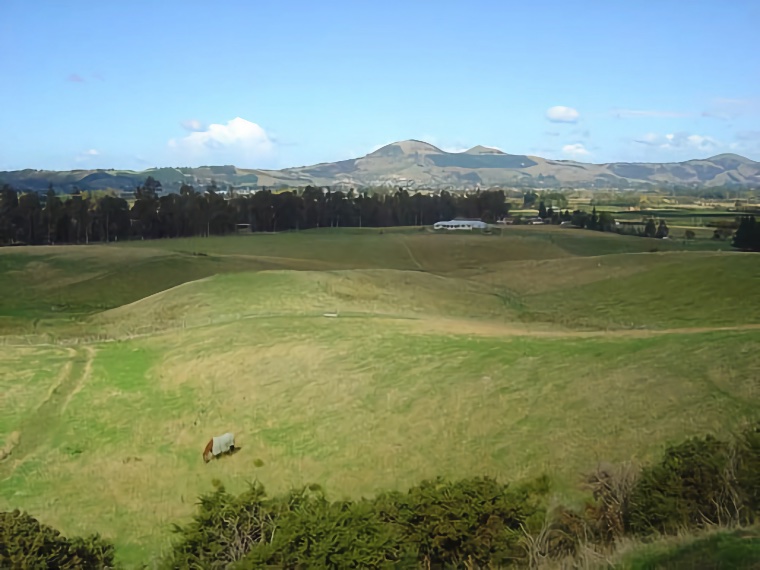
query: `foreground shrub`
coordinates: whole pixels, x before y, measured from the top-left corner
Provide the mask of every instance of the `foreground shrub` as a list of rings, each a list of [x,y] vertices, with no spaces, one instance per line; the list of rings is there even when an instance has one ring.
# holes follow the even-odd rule
[[[522,530],[525,526],[532,526],[543,517],[542,500],[548,488],[545,480],[513,489],[490,478],[477,478],[453,482],[439,479],[426,481],[404,493],[392,493],[378,497],[375,504],[383,519],[398,528],[405,542],[416,551],[418,561],[427,565],[443,565],[447,567],[463,567],[464,563],[482,566],[489,564],[504,564],[525,558],[525,550],[521,544]]]
[[[405,493],[386,493],[372,500],[329,502],[319,488],[306,488],[281,497],[267,498],[262,485],[254,485],[244,494],[234,498],[220,487],[212,494],[201,498],[199,510],[190,525],[174,528],[181,537],[164,566],[171,567],[235,568],[240,569],[267,567],[290,568],[339,568],[354,567],[377,568],[415,568],[422,564],[437,567],[462,567],[466,565],[506,564],[526,558],[521,539],[525,531],[545,517],[541,505],[548,487],[545,479],[513,489],[486,477],[452,482],[440,479],[424,482]]]
[[[750,522],[756,522],[760,517],[760,421],[744,429],[737,439],[737,462],[736,477],[741,496],[741,500],[746,508],[746,519]]]
[[[731,456],[731,445],[708,435],[703,438],[693,438],[679,445],[668,448],[663,459],[659,463],[644,469],[631,494],[628,522],[631,531],[638,534],[657,532],[672,534],[684,529],[701,528],[709,524],[728,524],[738,519],[740,507],[736,502],[737,489]]]
[[[70,539],[63,536],[52,527],[42,524],[30,515],[15,510],[0,513],[0,568],[49,568],[72,569],[101,569],[114,567],[114,546],[95,535],[84,538],[75,537]]]
[[[175,525],[173,530],[183,538],[174,547],[169,559],[165,561],[167,568],[186,567],[223,568],[244,558],[257,543],[270,541],[276,529],[276,520],[296,504],[303,497],[294,496],[275,501],[267,498],[263,486],[259,484],[250,485],[249,490],[237,497],[226,492],[223,486],[218,485],[215,492],[200,498],[198,510],[191,523],[183,527]]]
[[[259,568],[269,566],[284,568],[411,568],[416,566],[414,551],[404,542],[397,530],[383,522],[371,502],[361,501],[356,503],[348,501],[330,503],[323,497],[313,497],[299,505],[283,517],[273,540],[269,542],[260,541],[242,562],[234,567],[239,570]]]

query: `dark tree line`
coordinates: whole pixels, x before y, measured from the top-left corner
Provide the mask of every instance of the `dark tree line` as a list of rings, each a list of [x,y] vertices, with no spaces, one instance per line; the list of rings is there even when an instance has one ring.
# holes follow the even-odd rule
[[[213,182],[201,191],[184,184],[178,193],[160,195],[161,185],[150,177],[135,191],[135,200],[131,206],[125,199],[108,195],[97,198],[88,197],[79,192],[63,197],[50,189],[42,196],[35,192],[20,193],[6,184],[0,192],[0,244],[36,244],[83,243],[122,240],[218,235],[233,232],[238,224],[249,224],[252,232],[272,232],[327,227],[378,227],[431,225],[436,222],[457,217],[478,218],[492,223],[509,212],[504,191],[484,191],[471,194],[454,194],[444,191],[437,195],[412,194],[401,188],[389,194],[346,192],[308,186],[302,190],[274,193],[265,189],[246,196],[238,196],[221,190]]]
[[[555,210],[550,206],[547,210],[542,200],[539,205],[539,217],[552,224],[559,224],[563,222],[569,222],[573,226],[578,228],[604,232],[611,232],[661,239],[669,236],[669,229],[665,221],[661,219],[658,224],[651,217],[645,224],[643,229],[634,227],[618,226],[613,215],[609,212],[598,213],[594,206],[591,213],[578,209],[571,213],[566,209],[565,211]]]
[[[760,251],[760,225],[756,220],[754,216],[746,216],[742,217],[733,239],[732,246],[744,250]]]

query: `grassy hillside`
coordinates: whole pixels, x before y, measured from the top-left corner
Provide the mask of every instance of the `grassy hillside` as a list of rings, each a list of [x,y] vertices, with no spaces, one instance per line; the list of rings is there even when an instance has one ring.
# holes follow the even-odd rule
[[[639,546],[620,558],[619,567],[629,570],[653,570],[657,569],[678,570],[690,570],[696,568],[707,570],[756,570],[760,565],[760,529],[754,527],[728,532],[715,532],[703,537],[684,537],[659,541],[649,545]]]
[[[760,401],[756,369],[760,369],[757,286],[760,275],[756,254],[698,251],[649,253],[649,240],[584,232],[520,230],[499,235],[437,235],[416,231],[321,231],[274,235],[130,243],[110,246],[0,250],[3,329],[0,386],[10,403],[0,414],[0,446],[8,456],[0,464],[0,509],[22,508],[70,535],[99,531],[117,544],[120,558],[130,564],[149,559],[168,545],[170,523],[185,520],[215,477],[234,492],[256,477],[275,493],[304,482],[323,484],[332,495],[358,496],[389,488],[404,489],[427,476],[495,475],[508,481],[547,472],[561,496],[572,500],[578,473],[599,461],[650,460],[668,443],[705,432],[724,433],[755,412]],[[235,431],[242,452],[207,465],[200,458],[206,440],[225,431]]]

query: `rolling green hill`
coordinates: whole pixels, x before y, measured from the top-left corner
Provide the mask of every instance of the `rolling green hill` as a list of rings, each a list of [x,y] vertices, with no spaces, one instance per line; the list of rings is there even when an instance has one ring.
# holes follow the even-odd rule
[[[380,489],[403,489],[426,477],[488,475],[511,480],[547,473],[558,497],[573,501],[578,474],[600,461],[647,460],[659,455],[666,443],[704,432],[725,433],[756,412],[760,399],[755,371],[760,369],[760,306],[754,292],[760,278],[757,254],[682,250],[686,245],[657,243],[668,251],[650,252],[650,240],[579,231],[570,236],[552,228],[507,228],[502,235],[440,235],[416,231],[324,230],[284,234],[133,242],[107,246],[0,249],[1,389],[6,396],[0,415],[0,509],[21,508],[70,535],[98,531],[117,544],[119,558],[130,565],[151,559],[170,543],[170,524],[188,519],[198,495],[208,491],[216,477],[234,492],[256,477],[275,493],[300,483],[321,483],[332,497],[369,495]],[[209,437],[233,430],[242,451],[235,456],[205,465],[200,455]]]

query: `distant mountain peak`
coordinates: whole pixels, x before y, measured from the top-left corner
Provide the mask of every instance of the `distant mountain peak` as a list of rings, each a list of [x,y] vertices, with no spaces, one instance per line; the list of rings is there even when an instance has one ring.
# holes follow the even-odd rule
[[[476,155],[502,155],[507,154],[502,151],[498,149],[484,146],[478,145],[466,151],[465,150],[465,154]]]
[[[419,140],[409,139],[388,144],[373,152],[369,156],[392,156],[418,154],[443,154],[443,151],[431,144]]]
[[[740,155],[733,153],[723,153],[708,158],[705,160],[712,161],[731,160],[746,164],[755,163],[752,160]]]

